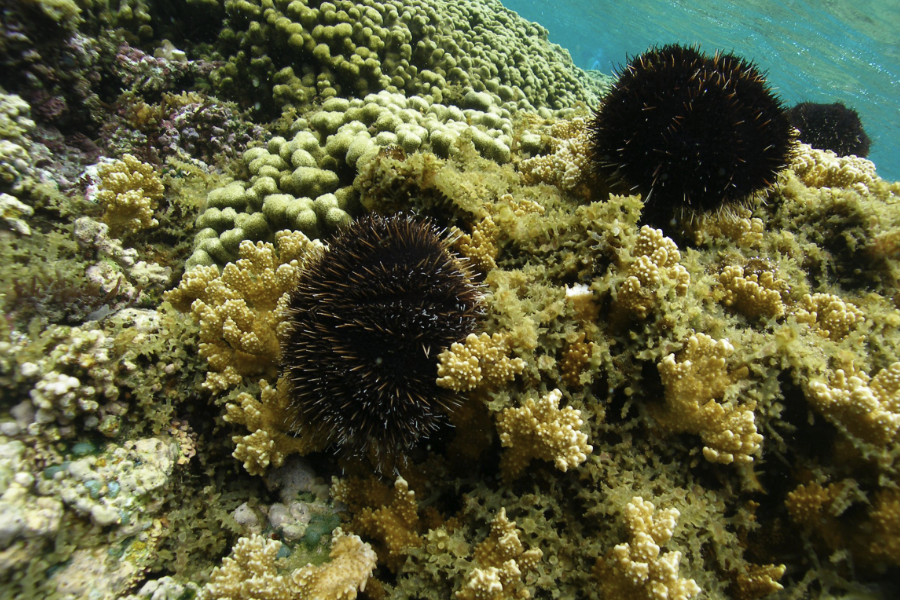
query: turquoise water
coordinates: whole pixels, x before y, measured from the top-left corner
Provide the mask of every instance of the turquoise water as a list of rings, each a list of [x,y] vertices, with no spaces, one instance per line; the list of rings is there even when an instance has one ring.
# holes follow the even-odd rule
[[[753,60],[768,73],[770,83],[789,106],[802,101],[830,103],[838,100],[858,111],[873,145],[869,156],[884,179],[900,180],[900,3],[896,0],[863,0],[853,3],[828,0],[818,2],[761,0],[734,2],[719,0],[633,0],[626,2],[603,0],[501,0],[505,6],[549,29],[550,40],[568,49],[578,67],[608,72],[651,45],[678,42],[686,44],[699,43],[707,53],[721,48]]]

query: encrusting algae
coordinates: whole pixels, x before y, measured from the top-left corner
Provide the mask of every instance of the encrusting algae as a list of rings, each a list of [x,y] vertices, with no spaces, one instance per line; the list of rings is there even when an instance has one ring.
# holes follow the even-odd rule
[[[0,33],[10,50],[2,65],[20,71],[0,93],[0,304],[0,597],[33,598],[362,598],[492,600],[527,598],[637,599],[855,597],[890,598],[900,559],[900,186],[880,179],[872,162],[795,144],[791,162],[764,195],[727,210],[649,223],[641,196],[611,194],[589,164],[589,112],[610,82],[579,70],[546,40],[546,32],[492,2],[419,0],[200,2],[174,8],[143,0],[113,11],[71,2],[13,2]],[[306,266],[352,221],[370,213],[431,221],[477,287],[480,319],[474,332],[443,348],[423,348],[435,385],[448,394],[446,421],[391,460],[371,448],[348,454],[304,435],[291,378],[321,376],[316,363],[286,378],[282,341],[291,324],[288,300]],[[206,41],[198,43],[163,25],[171,8],[174,19],[200,18]],[[429,323],[427,309],[409,323]]]

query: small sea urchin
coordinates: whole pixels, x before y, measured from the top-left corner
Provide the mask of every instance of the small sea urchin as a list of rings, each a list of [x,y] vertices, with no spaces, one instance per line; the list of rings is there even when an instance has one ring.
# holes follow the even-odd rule
[[[789,161],[793,144],[790,124],[780,101],[767,87],[764,77],[753,64],[730,53],[707,56],[694,47],[668,45],[650,50],[633,59],[619,74],[616,84],[604,98],[591,123],[593,162],[598,173],[624,192],[642,194],[651,212],[667,216],[685,209],[706,211],[739,201],[773,183],[776,175]]]
[[[799,130],[801,141],[815,148],[833,151],[840,156],[854,155],[865,158],[869,153],[870,139],[863,129],[863,125],[857,112],[841,103],[824,104],[805,102],[793,106],[788,113],[791,124]]]
[[[330,242],[328,250],[311,259],[290,299],[290,329],[283,341],[284,371],[292,383],[294,405],[299,414],[297,433],[314,436],[348,454],[375,451],[379,461],[400,455],[436,430],[457,399],[451,392],[436,385],[438,352],[472,333],[481,312],[481,290],[473,281],[465,262],[450,251],[439,230],[429,222],[403,216],[366,216],[353,223]]]

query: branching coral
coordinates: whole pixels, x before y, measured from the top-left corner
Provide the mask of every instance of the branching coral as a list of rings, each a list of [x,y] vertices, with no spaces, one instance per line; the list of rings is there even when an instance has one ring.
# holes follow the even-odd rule
[[[873,503],[874,507],[870,514],[875,534],[871,540],[869,548],[873,555],[883,557],[895,566],[900,564],[900,491],[894,489],[880,490],[876,495]]]
[[[791,168],[804,184],[810,187],[820,188],[829,187],[850,188],[864,195],[868,195],[870,187],[878,180],[874,163],[866,159],[855,156],[838,157],[833,151],[815,149],[805,144],[798,144],[799,149],[794,157]]]
[[[657,367],[665,388],[666,406],[656,416],[661,425],[672,432],[690,432],[700,435],[704,443],[703,454],[708,461],[727,464],[752,462],[754,455],[759,453],[763,438],[756,430],[753,402],[741,407],[729,402],[721,403],[715,400],[723,396],[728,386],[747,375],[744,367],[730,374],[726,367],[726,360],[735,350],[727,340],[715,340],[704,334],[696,334],[689,338],[680,360],[676,361],[675,353],[667,355]]]
[[[125,232],[134,233],[158,225],[158,221],[152,216],[163,196],[164,189],[162,182],[152,166],[141,162],[132,155],[126,154],[123,159],[101,165],[96,171],[100,180],[95,198],[104,209],[103,221],[109,226],[114,236]]]
[[[724,289],[723,303],[727,306],[732,307],[748,318],[779,318],[783,316],[785,311],[782,295],[788,291],[788,286],[783,280],[777,279],[772,271],[764,270],[760,272],[752,272],[736,265],[732,265],[724,268],[719,277],[719,283]]]
[[[679,564],[682,556],[680,551],[661,552],[661,547],[671,540],[680,512],[673,508],[657,511],[652,503],[635,496],[624,509],[624,516],[630,539],[627,543],[619,544],[596,562],[595,574],[599,580],[605,597],[626,600],[686,600],[695,596],[702,591],[693,579],[682,578],[679,574]]]
[[[272,387],[264,380],[260,381],[260,400],[245,392],[237,396],[236,403],[227,403],[225,420],[232,423],[243,425],[252,433],[245,435],[236,435],[232,439],[236,446],[232,456],[241,461],[250,475],[264,475],[268,467],[279,468],[287,456],[294,454],[304,455],[318,448],[311,437],[294,436],[290,430],[296,417],[291,409],[291,398],[289,394],[289,382],[285,379],[280,379],[276,387]]]
[[[811,405],[829,420],[852,435],[877,446],[883,446],[894,439],[900,425],[900,361],[881,371],[872,380],[865,372],[848,373],[840,369],[830,375],[828,381],[814,380],[808,384],[807,395]]]
[[[592,451],[592,446],[587,444],[588,436],[580,430],[583,424],[580,411],[570,407],[558,409],[562,393],[557,388],[537,400],[528,397],[519,408],[504,409],[497,417],[497,427],[502,445],[509,449],[502,455],[501,468],[507,480],[515,479],[533,458],[551,461],[560,470],[564,472],[583,463]]]
[[[181,311],[189,310],[200,326],[200,354],[209,360],[210,369],[203,387],[216,393],[240,384],[245,376],[263,375],[274,381],[281,352],[278,339],[279,328],[283,326],[289,291],[296,287],[304,255],[321,247],[319,242],[310,240],[300,232],[279,231],[274,246],[268,243],[243,241],[240,246],[240,260],[227,265],[221,274],[216,266],[198,266],[185,274],[179,287],[167,294],[166,299]]]
[[[366,506],[358,511],[347,527],[351,530],[374,538],[381,543],[376,548],[380,560],[395,572],[402,563],[409,548],[421,545],[422,541],[417,529],[418,521],[417,504],[414,492],[410,490],[406,479],[398,476],[389,500],[375,510],[371,506],[380,504],[383,491],[377,481],[367,481],[345,480],[333,486],[332,493],[335,499],[356,507]]]
[[[562,190],[583,194],[587,192],[587,186],[590,175],[590,133],[584,118],[577,118],[567,121],[559,121],[546,128],[546,134],[550,139],[550,153],[523,160],[519,167],[526,183],[535,183],[542,182],[557,186]]]
[[[524,573],[535,569],[543,554],[539,548],[525,549],[519,538],[519,532],[515,523],[507,520],[505,508],[501,508],[499,514],[492,520],[490,535],[476,547],[474,553],[474,564],[478,565],[469,574],[463,588],[456,592],[456,597],[460,600],[509,600],[530,598],[530,593],[524,588],[521,578]]]
[[[440,353],[439,357],[437,385],[460,392],[469,391],[481,386],[495,387],[503,384],[522,372],[525,366],[524,360],[520,358],[509,358],[510,345],[508,336],[502,333],[495,333],[489,336],[486,332],[479,335],[469,334],[464,343],[454,342],[450,348]]]
[[[484,274],[497,267],[496,260],[499,250],[497,246],[499,234],[498,227],[489,214],[483,218],[481,222],[474,226],[471,234],[466,234],[456,229],[450,234],[458,236],[455,246],[462,255],[472,261],[476,268]]]
[[[287,575],[279,574],[277,557],[282,545],[280,541],[267,539],[257,534],[240,539],[234,547],[232,555],[223,559],[223,564],[214,570],[209,581],[203,589],[201,597],[205,600],[350,600],[357,598],[357,590],[364,591],[367,581],[375,567],[375,555],[370,546],[354,535],[345,535],[339,528],[334,531],[329,563],[319,566],[308,565]]]
[[[820,334],[835,341],[839,341],[843,339],[853,330],[865,322],[865,315],[855,306],[834,295],[817,293],[804,295],[794,312],[798,322],[814,325]]]
[[[633,260],[627,268],[627,276],[618,289],[616,300],[616,309],[633,318],[640,320],[645,319],[656,304],[658,295],[664,294],[664,290],[672,288],[678,296],[684,296],[690,284],[690,276],[685,268],[679,263],[681,256],[677,246],[670,238],[664,236],[662,231],[645,225],[641,229],[632,251]]]

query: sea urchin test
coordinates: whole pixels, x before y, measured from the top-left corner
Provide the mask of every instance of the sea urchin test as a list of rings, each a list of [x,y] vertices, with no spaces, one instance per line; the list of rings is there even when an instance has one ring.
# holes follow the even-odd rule
[[[769,89],[763,76],[752,63],[730,53],[707,56],[694,47],[669,45],[651,49],[635,58],[621,71],[614,87],[604,98],[592,121],[592,157],[596,172],[626,193],[641,193],[652,216],[668,217],[686,211],[707,211],[738,202],[770,186],[789,161],[794,143],[791,126],[781,102]]]
[[[330,241],[329,248],[307,264],[290,299],[290,331],[283,343],[284,372],[291,382],[300,435],[312,435],[348,454],[374,452],[379,465],[389,457],[396,458],[434,431],[458,401],[453,392],[436,385],[438,353],[473,332],[482,310],[480,288],[472,280],[466,263],[449,250],[446,241],[431,223],[404,216],[383,217],[374,215],[360,218]]]

